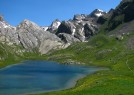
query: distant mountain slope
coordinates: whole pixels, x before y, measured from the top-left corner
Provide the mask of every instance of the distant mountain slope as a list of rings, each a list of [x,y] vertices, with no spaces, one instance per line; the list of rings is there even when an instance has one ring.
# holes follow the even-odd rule
[[[134,20],[134,0],[122,0],[120,4],[114,9],[109,12],[109,14],[104,15],[104,18],[107,19],[107,20],[104,25],[103,27],[106,29],[103,31],[110,31],[116,28],[120,25],[124,23],[130,22],[130,21]]]

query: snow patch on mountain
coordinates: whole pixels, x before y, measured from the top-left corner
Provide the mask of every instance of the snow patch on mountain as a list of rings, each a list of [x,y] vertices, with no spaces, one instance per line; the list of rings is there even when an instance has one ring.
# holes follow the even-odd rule
[[[96,9],[99,10],[97,11],[104,12],[104,11],[100,9]]]
[[[102,16],[103,15],[101,12],[99,13],[94,14],[98,17]]]
[[[53,31],[57,29],[58,29],[58,28],[61,24],[62,23],[58,20],[54,20],[56,21],[52,22],[51,26],[52,30]]]
[[[40,27],[45,31],[46,31],[50,28],[47,26],[43,26],[45,27]]]
[[[0,28],[8,29],[6,28],[16,30],[16,27],[14,27],[10,25],[5,21],[0,21]]]

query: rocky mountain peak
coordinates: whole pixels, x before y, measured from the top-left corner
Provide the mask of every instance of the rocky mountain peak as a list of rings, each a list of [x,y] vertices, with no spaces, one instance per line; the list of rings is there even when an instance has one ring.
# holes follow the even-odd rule
[[[50,26],[46,26],[42,27],[44,31],[50,31],[51,33],[55,33],[57,29],[58,29],[61,24],[60,20],[56,19],[57,20],[54,20]]]
[[[17,30],[16,29],[15,27],[10,25],[9,23],[4,20],[3,16],[0,16],[0,28],[7,29]]]
[[[84,14],[78,14],[74,15],[73,21],[74,20],[79,20],[77,21],[83,20],[88,16]]]
[[[97,18],[104,15],[105,14],[107,13],[105,12],[104,11],[99,9],[95,9],[90,15],[92,17],[97,17]]]
[[[53,30],[59,29],[57,28],[60,26],[61,22],[57,19],[54,21],[53,21],[51,25],[52,29]]]
[[[50,26],[50,28],[49,26],[47,30],[53,33],[55,33],[55,32],[59,27],[61,24],[61,22],[57,19],[55,20],[54,20]]]
[[[0,21],[0,28],[11,28],[11,24],[10,26],[6,21]]]
[[[19,26],[39,26],[37,24],[27,19],[26,19],[22,21]]]
[[[29,30],[44,30],[42,28],[35,23],[29,20],[26,19],[24,20],[17,26],[17,30],[19,30],[23,29],[24,32],[24,29],[28,31]]]

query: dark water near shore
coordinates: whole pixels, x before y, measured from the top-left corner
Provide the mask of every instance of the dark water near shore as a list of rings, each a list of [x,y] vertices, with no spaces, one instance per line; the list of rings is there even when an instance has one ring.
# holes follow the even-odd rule
[[[74,86],[75,86],[77,80],[89,74],[91,74],[99,70],[103,69],[104,68],[95,67],[77,66],[71,65],[67,65],[59,64],[55,62],[41,61],[25,61],[22,63],[17,65],[13,65],[2,69],[0,69],[0,95],[25,95],[29,93],[33,93],[46,92],[50,91],[61,90],[73,87]]]

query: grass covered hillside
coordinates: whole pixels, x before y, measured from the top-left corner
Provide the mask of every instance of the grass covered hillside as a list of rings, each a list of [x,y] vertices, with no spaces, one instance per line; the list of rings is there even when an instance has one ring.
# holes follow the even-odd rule
[[[111,32],[105,34],[101,33],[100,33],[93,37],[87,42],[83,43],[77,43],[73,44],[67,48],[62,50],[54,51],[49,52],[47,55],[41,55],[35,51],[36,52],[24,52],[22,48],[18,46],[9,46],[5,44],[0,44],[0,67],[3,67],[11,64],[18,63],[21,61],[26,60],[47,60],[54,61],[66,64],[78,64],[91,66],[100,66],[109,68],[109,70],[101,71],[97,72],[94,74],[86,77],[78,81],[75,87],[70,89],[61,91],[47,93],[39,94],[36,95],[134,95],[134,90],[133,92],[134,86],[134,31],[129,31],[129,35],[126,33],[120,37],[118,37],[114,35],[117,30],[121,30],[125,24],[121,25],[123,26],[118,26],[116,29]]]
[[[29,60],[45,60],[46,59],[45,55],[42,55],[38,52],[36,51],[38,50],[34,49],[30,52],[29,51],[27,52],[22,46],[12,45],[8,45],[5,43],[0,43],[0,68],[6,67],[6,66],[14,64],[20,63],[20,61]]]
[[[76,87],[67,90],[54,92],[39,94],[36,95],[134,95],[134,90],[133,92],[134,86],[134,42],[133,44],[134,38],[133,31],[131,34],[123,36],[123,39],[118,39],[114,36],[110,36],[101,34],[99,34],[90,39],[89,42],[81,43],[77,43],[72,45],[66,49],[61,50],[52,52],[47,55],[47,59],[53,61],[51,60],[67,64],[65,63],[76,64],[90,65],[97,66],[101,66],[110,68],[109,70],[101,71],[98,72],[85,78],[78,81]]]
[[[21,58],[22,54],[21,56],[22,52],[20,49],[20,47],[12,46],[10,46],[4,43],[0,43],[0,68],[4,67],[8,65],[10,65],[14,63],[16,63],[22,60]]]

